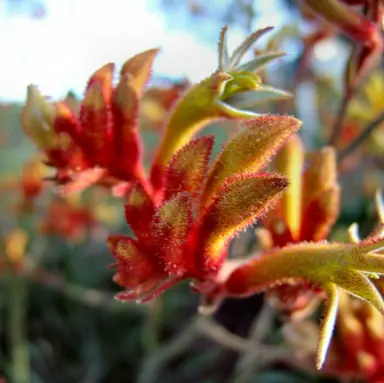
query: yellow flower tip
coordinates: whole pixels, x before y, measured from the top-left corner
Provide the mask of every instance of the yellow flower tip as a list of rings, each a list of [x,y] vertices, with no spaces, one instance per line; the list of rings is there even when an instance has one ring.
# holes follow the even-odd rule
[[[91,77],[88,83],[87,88],[86,95],[90,87],[91,89],[97,83],[101,89],[101,92],[107,103],[109,103],[112,95],[113,84],[113,76],[115,68],[115,63],[108,63],[97,70]]]
[[[16,229],[9,233],[5,241],[5,252],[8,258],[12,263],[16,263],[20,262],[23,258],[28,242],[29,238],[26,232],[20,229]]]
[[[115,64],[113,63],[107,63],[94,72],[90,79],[90,82],[93,83],[93,82],[106,83],[108,84],[112,82],[114,70],[115,70]]]
[[[27,89],[27,98],[26,103],[21,113],[21,122],[24,132],[34,141],[36,145],[42,149],[45,149],[53,146],[57,139],[56,135],[53,130],[52,127],[54,119],[55,111],[53,104],[46,100],[46,98],[42,96],[38,88],[33,85],[29,85]]]
[[[153,49],[149,49],[134,56],[126,62],[124,64],[121,69],[120,74],[122,77],[128,74],[132,77],[132,86],[139,98],[142,96],[145,87],[150,77],[152,68],[153,62],[159,51],[158,47]]]
[[[275,162],[275,167],[276,171],[286,176],[290,182],[288,189],[281,199],[281,205],[283,216],[293,236],[296,237],[299,235],[299,231],[301,224],[301,217],[302,185],[302,176],[304,161],[304,148],[301,140],[298,135],[294,135],[290,139],[277,154]]]
[[[126,74],[121,77],[117,86],[114,93],[113,100],[114,105],[124,117],[126,119],[133,119],[136,115],[136,110],[138,107],[138,95],[134,88],[133,79],[130,74]]]
[[[96,83],[92,83],[87,89],[82,103],[82,107],[96,111],[101,111],[105,109],[106,105],[106,99],[103,93],[103,91],[101,86],[98,82],[94,82]]]

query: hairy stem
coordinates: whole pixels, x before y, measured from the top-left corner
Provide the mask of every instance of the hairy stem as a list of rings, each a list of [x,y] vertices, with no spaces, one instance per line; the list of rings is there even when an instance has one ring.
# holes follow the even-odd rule
[[[57,275],[40,268],[31,271],[27,270],[23,270],[23,275],[32,282],[37,283],[43,286],[54,290],[68,298],[90,307],[96,307],[109,310],[123,310],[129,308],[139,313],[147,311],[147,306],[143,305],[138,305],[134,303],[122,303],[114,300],[114,292],[107,292],[94,289],[71,283]]]

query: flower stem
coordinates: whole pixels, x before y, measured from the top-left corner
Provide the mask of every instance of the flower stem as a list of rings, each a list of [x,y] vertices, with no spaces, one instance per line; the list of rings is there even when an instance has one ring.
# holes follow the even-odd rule
[[[329,145],[335,145],[341,133],[344,123],[348,107],[353,95],[354,95],[354,90],[350,90],[345,93],[345,94],[343,98],[336,118],[332,129],[331,135],[328,141]]]
[[[17,383],[26,383],[30,382],[30,365],[28,348],[25,334],[26,322],[27,292],[27,281],[23,278],[15,274],[13,274],[10,280],[10,291],[9,322],[8,324],[11,348],[12,378],[12,382]]]
[[[371,134],[372,132],[384,122],[384,112],[377,117],[369,123],[360,135],[338,154],[338,163],[342,162],[345,158],[358,148]]]
[[[163,301],[161,295],[153,301],[148,305],[148,309],[146,321],[143,327],[142,339],[145,352],[149,355],[157,350],[159,345],[159,338],[158,340],[159,332],[159,328],[161,324],[161,313],[163,306]]]

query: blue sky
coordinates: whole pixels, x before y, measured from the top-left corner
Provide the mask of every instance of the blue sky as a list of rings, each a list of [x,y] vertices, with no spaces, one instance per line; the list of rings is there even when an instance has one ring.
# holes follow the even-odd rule
[[[208,22],[188,20],[181,10],[176,8],[172,14],[166,14],[156,6],[160,0],[45,0],[47,10],[45,18],[34,19],[20,12],[7,12],[5,1],[0,1],[0,49],[2,56],[0,63],[0,101],[21,101],[25,99],[26,86],[31,83],[36,84],[44,94],[56,99],[64,96],[70,89],[81,95],[87,80],[94,70],[108,62],[115,62],[118,67],[131,56],[143,50],[159,46],[162,50],[155,62],[154,71],[158,75],[178,77],[187,77],[193,82],[201,80],[215,70],[217,60],[216,45],[221,22],[212,18]],[[255,29],[269,25],[281,26],[289,16],[280,6],[280,0],[254,1],[258,11],[262,16],[251,27]],[[229,37],[229,47],[232,48],[244,38],[244,32],[239,28],[231,27]],[[213,0],[216,6],[215,10],[222,11],[225,7],[226,0]]]

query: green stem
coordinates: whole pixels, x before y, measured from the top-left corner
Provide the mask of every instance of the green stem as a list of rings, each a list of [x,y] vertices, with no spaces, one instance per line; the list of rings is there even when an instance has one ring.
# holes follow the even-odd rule
[[[163,303],[162,297],[160,296],[150,303],[148,310],[145,326],[144,324],[143,329],[143,333],[142,335],[143,345],[146,353],[149,355],[156,351],[159,345],[159,340],[158,340],[161,314]]]
[[[10,278],[10,290],[9,323],[8,323],[11,348],[12,378],[12,383],[26,383],[30,382],[30,365],[28,348],[25,334],[26,322],[27,292],[27,283],[25,279],[14,274]]]

